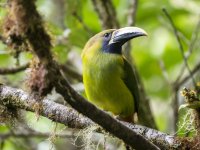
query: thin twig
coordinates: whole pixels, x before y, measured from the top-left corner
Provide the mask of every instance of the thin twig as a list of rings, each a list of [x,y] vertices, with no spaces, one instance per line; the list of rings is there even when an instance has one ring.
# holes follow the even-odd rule
[[[29,67],[29,63],[26,64],[18,67],[8,68],[0,68],[0,74],[3,75],[9,74],[13,74],[23,71],[27,68]]]
[[[138,0],[130,0],[129,3],[128,17],[127,20],[127,26],[134,26],[136,21],[136,15],[138,3]],[[125,48],[124,53],[126,57],[127,57],[130,62],[132,62],[132,58],[130,53],[131,49],[131,45],[130,41],[124,45],[124,50]]]
[[[164,78],[169,85],[172,85],[171,80],[170,82],[169,78],[166,67],[163,61],[163,60],[158,61],[160,62],[159,65],[160,63],[160,67],[162,71],[162,74]]]
[[[179,82],[175,83],[175,85],[177,88],[181,86],[187,81],[189,81],[187,80],[191,78],[191,75],[188,75],[186,76],[181,80]],[[200,71],[200,62],[196,65],[195,64],[195,68],[191,71],[192,76],[193,75],[199,71]]]
[[[79,80],[77,81],[82,82],[82,75],[69,66],[67,65],[60,65],[61,70],[68,75],[74,79]]]
[[[42,138],[49,138],[52,134],[53,133],[45,132],[46,133],[39,132],[33,131],[35,132],[29,132],[25,133],[27,132],[19,133],[12,133],[14,132],[2,133],[0,135],[0,139],[3,139],[4,140],[11,137],[24,138],[35,138],[33,137]],[[54,137],[55,136],[61,138],[70,138],[75,137],[75,135],[67,133],[55,133]]]
[[[8,68],[0,68],[0,74],[2,75],[13,74],[23,71],[29,67],[31,65],[28,63],[26,64],[18,67]],[[69,67],[69,66],[62,64],[58,66],[64,71],[63,72],[70,76],[71,77],[79,81],[80,82],[82,82],[82,75],[77,72],[78,71],[72,70],[74,69]]]
[[[196,42],[198,41],[198,37],[200,28],[200,19],[199,19],[195,29],[192,34],[191,41],[190,39],[189,47],[187,51],[187,55],[185,56],[187,60],[188,60],[192,53]],[[185,67],[185,62],[184,64],[180,70],[180,74],[176,77],[178,78],[174,81],[174,83],[178,83],[180,80],[182,76],[186,66]]]
[[[89,34],[89,35],[93,35],[94,33],[85,23],[81,17],[77,14],[78,13],[74,11],[72,14],[80,23],[83,27]]]
[[[198,22],[195,28],[195,29],[192,34],[191,41],[190,42],[188,52],[187,50],[188,54],[186,56],[187,60],[192,53],[194,49],[195,43],[198,42],[198,39],[200,27],[200,17],[198,21]]]
[[[178,89],[176,87],[172,87],[173,92],[171,106],[172,104],[173,112],[173,127],[174,131],[177,131],[178,126],[177,125],[179,116],[178,109],[179,108],[178,101]]]
[[[187,61],[187,58],[184,53],[183,45],[182,45],[180,37],[179,37],[177,29],[171,17],[165,8],[163,8],[163,11],[166,16],[168,19],[172,27],[176,38],[178,42],[180,51],[184,61],[186,67],[190,75],[191,80],[192,78],[193,86],[196,87],[196,83],[191,71],[189,65]]]
[[[119,28],[119,22],[117,21],[116,14],[113,4],[111,0],[92,0],[93,5],[95,10],[98,15],[102,25],[103,29],[118,28]]]
[[[130,3],[129,6],[128,20],[127,23],[128,21],[128,26],[134,26],[136,21],[136,15],[138,3],[138,0],[130,0],[129,3]]]
[[[52,14],[53,16],[52,17],[54,21],[54,23],[60,27],[60,28],[65,29],[67,28],[65,22],[66,9],[66,5],[65,0],[53,0],[53,4],[55,8],[53,8],[52,13],[54,14]]]

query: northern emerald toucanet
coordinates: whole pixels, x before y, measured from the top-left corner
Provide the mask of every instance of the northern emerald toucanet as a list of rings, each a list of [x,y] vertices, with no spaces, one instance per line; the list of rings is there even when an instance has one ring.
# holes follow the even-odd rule
[[[127,60],[122,53],[122,47],[125,43],[131,39],[141,36],[146,36],[147,34],[143,29],[136,27],[125,27],[120,29],[112,29],[103,31],[90,38],[86,44],[82,52],[83,72],[83,80],[85,88],[86,95],[89,101],[104,110],[109,111],[118,116],[122,119],[128,121],[132,121],[134,113],[138,111],[139,95],[139,91],[135,74],[130,64]]]

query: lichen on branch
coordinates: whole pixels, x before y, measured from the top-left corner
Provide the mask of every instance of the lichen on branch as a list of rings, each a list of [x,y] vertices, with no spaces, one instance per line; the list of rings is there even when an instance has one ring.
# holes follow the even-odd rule
[[[30,1],[22,0],[8,0],[8,6],[9,12],[5,20],[4,25],[4,37],[10,41],[7,45],[11,46],[14,50],[19,51],[19,47],[26,44],[26,50],[33,52],[35,55],[34,59],[31,64],[31,73],[29,74],[29,78],[27,82],[30,89],[35,95],[42,97],[46,95],[51,91],[53,87],[53,83],[56,78],[51,75],[56,75],[56,71],[52,69],[55,64],[53,58],[51,51],[51,42],[50,37],[45,30],[41,17],[37,11],[34,0],[28,0]]]

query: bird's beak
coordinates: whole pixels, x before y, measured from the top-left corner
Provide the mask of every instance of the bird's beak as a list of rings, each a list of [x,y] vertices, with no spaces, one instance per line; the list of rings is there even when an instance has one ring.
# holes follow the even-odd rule
[[[119,28],[121,29],[115,30],[112,34],[112,36],[109,42],[109,45],[114,43],[118,43],[122,45],[128,41],[136,37],[143,36],[147,36],[146,30],[145,32],[143,29],[136,27],[125,27],[123,28]]]

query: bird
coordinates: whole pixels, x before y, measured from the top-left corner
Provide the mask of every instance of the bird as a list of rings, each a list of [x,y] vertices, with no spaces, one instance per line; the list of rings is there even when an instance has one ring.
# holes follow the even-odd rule
[[[88,101],[101,109],[105,111],[111,112],[115,116],[116,116],[121,120],[129,122],[134,122],[134,114],[138,114],[139,100],[140,98],[139,93],[139,89],[137,81],[136,75],[131,65],[125,56],[123,55],[122,48],[125,43],[134,38],[142,36],[147,36],[146,31],[138,27],[125,27],[118,29],[108,29],[100,32],[90,38],[84,47],[81,54],[83,71],[83,80],[85,91]]]

